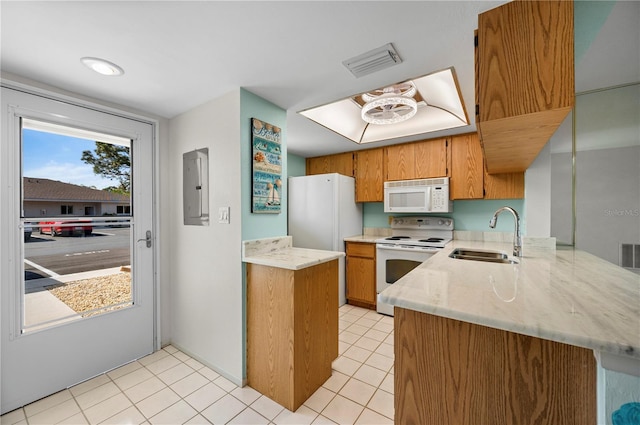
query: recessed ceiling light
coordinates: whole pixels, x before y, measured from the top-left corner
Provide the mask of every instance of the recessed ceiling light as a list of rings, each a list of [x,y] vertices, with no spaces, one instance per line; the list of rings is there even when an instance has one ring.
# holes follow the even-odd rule
[[[103,75],[110,76],[119,76],[124,74],[124,70],[117,65],[111,62],[107,61],[103,59],[92,57],[81,57],[81,62],[90,69],[94,71]]]

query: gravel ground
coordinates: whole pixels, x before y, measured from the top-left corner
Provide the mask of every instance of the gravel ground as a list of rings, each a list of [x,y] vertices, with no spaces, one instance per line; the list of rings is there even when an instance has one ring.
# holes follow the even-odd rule
[[[116,274],[71,282],[61,285],[46,287],[50,292],[76,312],[86,317],[121,308],[131,305],[131,280],[130,273],[122,272]]]

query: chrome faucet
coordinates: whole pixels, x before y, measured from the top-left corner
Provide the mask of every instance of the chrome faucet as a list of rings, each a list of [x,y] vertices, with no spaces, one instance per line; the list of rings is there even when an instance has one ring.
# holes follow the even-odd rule
[[[507,211],[511,212],[514,217],[515,225],[515,229],[513,247],[513,255],[516,257],[522,257],[522,240],[520,232],[520,219],[518,214],[512,207],[505,206],[498,209],[494,214],[489,223],[489,228],[495,228],[497,221],[498,215],[503,211]]]

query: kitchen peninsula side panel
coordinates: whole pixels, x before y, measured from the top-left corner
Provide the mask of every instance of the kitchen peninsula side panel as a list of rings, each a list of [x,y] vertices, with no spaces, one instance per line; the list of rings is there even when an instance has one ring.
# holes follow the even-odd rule
[[[248,385],[290,410],[294,411],[322,385],[331,375],[331,364],[338,356],[338,261],[334,260],[298,270],[293,270],[247,263],[247,375]]]
[[[395,424],[451,425],[504,424],[552,424],[579,425],[596,423],[596,363],[592,350],[396,307],[395,312]]]

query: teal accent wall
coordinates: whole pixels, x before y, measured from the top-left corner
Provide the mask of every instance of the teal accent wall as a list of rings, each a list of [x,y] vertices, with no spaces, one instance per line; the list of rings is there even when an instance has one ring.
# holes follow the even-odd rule
[[[306,175],[306,162],[305,158],[297,155],[288,154],[287,159],[287,171],[288,169],[287,177],[293,177],[302,176]]]
[[[454,211],[451,216],[454,218],[454,225],[456,230],[474,231],[489,231],[514,232],[514,222],[510,214],[500,216],[497,225],[495,229],[490,229],[488,223],[496,210],[504,206],[509,206],[516,210],[521,218],[521,222],[525,224],[526,218],[524,215],[524,199],[510,199],[506,200],[466,200],[454,201]],[[524,225],[523,225],[522,233],[526,235]]]
[[[287,206],[286,197],[287,155],[286,142],[287,138],[286,125],[286,111],[272,103],[265,100],[242,88],[240,92],[241,154],[241,164],[242,180],[241,184],[242,202],[242,240],[248,240],[287,235]],[[257,214],[251,213],[251,175],[252,171],[251,150],[251,118],[256,118],[269,123],[282,129],[282,165],[283,187],[281,198],[282,206],[280,214]],[[210,154],[215,155],[215,151]]]
[[[476,231],[487,231],[514,232],[514,223],[512,218],[500,216],[497,225],[495,229],[490,229],[488,225],[489,221],[496,210],[503,206],[509,206],[515,209],[521,217],[521,223],[525,223],[524,210],[524,199],[509,199],[505,200],[464,200],[454,201],[453,212],[449,213],[429,214],[435,216],[452,217],[454,221],[455,230]],[[375,227],[380,228],[389,228],[389,217],[394,215],[389,213],[384,213],[384,206],[382,202],[364,204],[364,212],[363,225],[367,228]],[[395,214],[394,216],[404,215],[421,215],[419,214]],[[523,224],[522,233],[525,234],[525,227]]]
[[[240,89],[240,123],[241,127],[240,134],[241,152],[242,236],[242,240],[248,240],[287,235],[287,184],[286,111],[244,89]],[[283,188],[281,197],[282,207],[280,214],[257,214],[251,213],[251,198],[252,192],[251,185],[252,175],[251,118],[260,119],[282,129],[282,164]],[[243,262],[242,279],[242,350],[243,354],[242,365],[243,379],[246,379],[246,279],[245,266]]]

